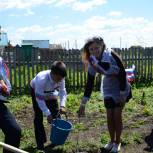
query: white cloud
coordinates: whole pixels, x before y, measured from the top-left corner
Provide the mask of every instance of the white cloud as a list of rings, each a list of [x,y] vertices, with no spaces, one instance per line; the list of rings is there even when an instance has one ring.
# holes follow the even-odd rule
[[[41,5],[51,4],[57,1],[58,0],[29,0],[31,1],[27,0],[14,0],[16,1],[12,0],[1,0],[0,3],[0,9],[6,9],[13,8],[22,9],[26,9]]]
[[[13,14],[9,14],[8,16],[13,17],[19,17],[21,15],[17,14],[11,13]]]
[[[26,12],[24,13],[18,13],[14,14],[13,12],[13,14],[9,14],[9,16],[14,17],[27,16],[31,16],[35,14],[36,13],[30,10],[26,10]]]
[[[119,17],[123,14],[121,12],[117,11],[112,11],[107,14],[110,16],[115,17]]]
[[[33,11],[29,10],[27,10],[27,12],[23,15],[26,16],[31,16],[35,14]]]
[[[60,16],[55,15],[55,16],[52,18],[56,20],[60,19]]]
[[[85,11],[89,9],[91,9],[98,6],[104,5],[107,1],[108,0],[89,0],[85,2],[77,1],[79,0],[29,0],[31,1],[27,0],[1,0],[0,5],[0,9],[8,9],[12,8],[23,9],[30,9],[30,8],[42,5],[48,5],[58,7],[66,6],[70,7],[74,10],[81,11]]]
[[[91,1],[83,2],[78,2],[76,1],[72,6],[74,10],[81,11],[86,11],[98,6],[100,6],[105,4],[108,2],[105,0],[89,0]]]
[[[122,47],[129,47],[132,45],[136,45],[134,44],[145,46],[153,46],[153,42],[150,40],[153,40],[153,34],[152,36],[153,30],[153,21],[141,17],[133,18],[132,17],[126,18],[111,18],[98,16],[94,16],[89,19],[88,19],[82,23],[77,25],[73,25],[72,23],[58,24],[50,25],[46,27],[43,27],[39,25],[34,25],[30,27],[23,27],[13,31],[12,29],[11,34],[8,32],[9,37],[11,38],[10,40],[14,43],[16,39],[19,43],[21,42],[21,38],[28,39],[49,39],[50,43],[55,42],[59,42],[63,43],[68,41],[69,39],[70,44],[74,44],[74,40],[77,40],[77,42],[80,49],[83,45],[85,40],[90,37],[95,35],[99,35],[103,37],[108,47],[119,47],[120,45],[120,38],[122,41]],[[15,36],[18,35],[17,37]]]
[[[55,6],[59,6],[68,5],[76,2],[76,0],[60,0],[56,2],[55,5]]]

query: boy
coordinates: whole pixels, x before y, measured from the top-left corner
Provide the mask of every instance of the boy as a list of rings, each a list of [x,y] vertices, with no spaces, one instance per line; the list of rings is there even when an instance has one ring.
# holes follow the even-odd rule
[[[30,83],[31,89],[31,93],[33,105],[34,113],[34,124],[35,136],[37,145],[37,149],[42,150],[44,150],[44,144],[46,141],[46,136],[43,124],[43,113],[47,118],[48,123],[51,123],[54,118],[60,117],[60,113],[65,113],[65,103],[67,95],[65,85],[65,78],[67,74],[66,71],[66,67],[64,63],[60,61],[55,61],[51,67],[51,70],[42,71],[37,74],[32,80]],[[60,98],[60,109],[59,111],[57,97],[59,96]]]

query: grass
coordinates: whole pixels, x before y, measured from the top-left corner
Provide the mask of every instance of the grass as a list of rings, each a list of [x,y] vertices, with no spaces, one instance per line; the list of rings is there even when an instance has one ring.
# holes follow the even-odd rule
[[[90,100],[87,105],[86,110],[86,117],[78,121],[77,117],[77,113],[83,92],[77,92],[75,93],[69,93],[67,101],[66,106],[69,113],[69,118],[73,124],[73,129],[70,135],[70,137],[63,146],[56,147],[51,151],[47,151],[50,152],[69,153],[74,152],[77,148],[77,141],[79,150],[80,151],[93,152],[93,153],[97,151],[100,146],[102,146],[109,141],[109,135],[107,130],[106,121],[106,113],[100,92],[93,92]],[[138,129],[142,126],[145,126],[146,121],[148,117],[153,116],[153,105],[152,101],[153,97],[152,86],[148,87],[138,87],[140,88],[133,87],[133,99],[128,103],[126,105],[123,112],[123,120],[125,129],[122,136],[122,142],[124,145],[137,144],[142,143],[143,138],[141,131],[134,129]],[[35,143],[33,127],[32,114],[31,115],[32,109],[31,97],[25,95],[23,96],[11,97],[8,106],[12,113],[16,115],[17,120],[20,124],[22,128],[21,148],[31,153],[37,153]],[[0,141],[3,141],[4,137],[3,133],[0,131]],[[45,117],[44,123],[46,128],[49,128]],[[21,118],[25,116],[25,119]],[[142,93],[146,93],[143,95]],[[0,151],[1,153],[1,148]]]
[[[129,132],[124,132],[122,138],[122,143],[123,145],[134,144],[134,143],[139,144],[142,142],[142,137],[140,133],[136,132],[130,132],[130,135]]]

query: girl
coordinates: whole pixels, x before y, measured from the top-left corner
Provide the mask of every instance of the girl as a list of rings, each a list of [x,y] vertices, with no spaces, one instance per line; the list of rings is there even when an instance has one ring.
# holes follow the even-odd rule
[[[104,146],[104,148],[108,151],[112,152],[116,152],[120,151],[121,142],[121,138],[120,140],[123,125],[122,122],[122,110],[124,106],[125,102],[129,100],[128,97],[130,90],[130,88],[127,81],[126,76],[125,70],[119,56],[111,50],[106,49],[106,45],[101,37],[93,37],[86,42],[83,48],[83,51],[82,56],[83,62],[88,63],[88,75],[87,82],[83,98],[82,98],[79,110],[79,115],[84,115],[85,113],[85,106],[91,95],[94,84],[95,74],[99,73],[103,74],[103,77],[101,85],[101,90],[103,93],[104,100],[104,104],[106,108],[107,116],[107,120],[108,128],[110,136],[111,139],[109,143]]]

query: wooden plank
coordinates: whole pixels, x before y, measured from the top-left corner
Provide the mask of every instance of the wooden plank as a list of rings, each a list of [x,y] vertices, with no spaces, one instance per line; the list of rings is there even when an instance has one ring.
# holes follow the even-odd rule
[[[153,46],[151,49],[150,61],[151,59],[151,80],[153,77]]]
[[[9,151],[16,153],[29,153],[25,151],[17,148],[8,144],[6,144],[2,142],[0,142],[0,146],[4,148]]]
[[[28,58],[27,60],[27,74],[25,75],[28,75],[28,79],[26,83],[26,85],[30,83],[31,79],[30,64],[30,62]]]
[[[12,68],[11,57],[10,53],[11,49],[10,48],[7,50],[8,56],[8,61],[7,65],[9,68],[9,76],[10,74],[9,79],[9,80],[12,86]]]
[[[144,55],[143,58],[143,62],[144,74],[144,78],[146,82],[147,77],[146,76],[148,67],[147,64],[147,57],[146,50],[147,49],[143,50]]]
[[[79,69],[78,65],[79,61],[79,53],[76,49],[76,73],[75,71],[76,75],[76,79],[77,85],[76,83],[77,86],[77,90],[79,87],[79,79],[80,81],[79,76]]]
[[[76,77],[75,73],[76,71],[76,55],[72,52],[73,57],[72,55],[72,61],[74,61],[73,68],[73,90],[77,89],[75,88],[76,86],[76,81],[75,83]]]
[[[83,84],[83,66],[81,61],[80,64],[80,87],[83,88],[84,87]]]
[[[150,81],[152,77],[151,70],[152,65],[151,64],[151,48],[149,47],[148,46],[147,51],[148,65],[148,77],[147,77],[149,81]]]
[[[19,90],[19,94],[23,93],[22,92],[21,89],[22,91],[21,84],[21,80],[22,82],[21,75],[21,62],[20,64],[21,58],[21,49],[19,48],[17,48],[18,52],[19,59],[18,62],[18,75],[17,79],[18,77],[17,81],[18,79]]]
[[[25,94],[26,92],[26,84],[27,76],[26,78],[27,74],[26,72],[27,62],[24,60],[26,60],[25,57],[25,52],[23,52],[23,62],[22,60],[23,64],[23,84]]]
[[[35,75],[34,64],[35,56],[36,52],[35,54],[35,48],[32,48],[32,53],[30,54],[32,54],[31,58],[31,62],[32,72],[32,77],[33,79]]]
[[[138,65],[137,72],[138,70],[139,80],[141,76],[140,77],[141,73],[141,68],[140,64],[141,62],[140,57],[141,59],[140,53],[141,55],[140,49],[137,49],[138,55]]]
[[[16,54],[17,56],[17,51],[15,47],[15,52],[13,52],[13,60],[14,58],[13,62],[14,72],[14,77],[13,75],[14,79],[14,84],[13,85],[15,89],[14,91],[16,91],[17,87],[17,83],[16,74],[17,76],[16,71],[16,67],[17,69],[16,65],[17,59],[18,61]]]
[[[40,51],[41,55],[40,53],[41,56],[40,61],[40,71],[44,70],[43,69],[43,65],[44,55],[44,53],[42,49]]]
[[[137,79],[137,75],[138,63],[138,53],[136,48],[134,52],[135,60],[135,76]]]
[[[72,86],[71,82],[72,78],[72,66],[71,68],[72,64],[72,57],[71,59],[72,55],[71,57],[71,51],[69,49],[68,53],[69,59],[68,57],[69,63],[69,69],[68,67],[69,71],[69,76],[68,77],[69,83],[69,87],[71,90]]]
[[[37,51],[38,57],[36,60],[36,74],[38,74],[39,70],[39,65],[40,55],[40,51],[37,47],[36,53]]]

